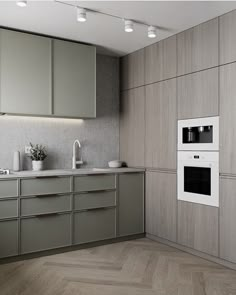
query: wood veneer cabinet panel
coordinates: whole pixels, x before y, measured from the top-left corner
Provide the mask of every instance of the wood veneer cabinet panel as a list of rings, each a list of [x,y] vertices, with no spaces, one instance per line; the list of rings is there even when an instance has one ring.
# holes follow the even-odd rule
[[[176,242],[176,213],[177,209],[176,188],[176,174],[172,173],[164,173],[160,172],[148,171],[146,174],[146,232],[150,234]]]
[[[121,94],[121,103],[120,126],[120,158],[128,164],[128,166],[140,167],[144,167],[144,155],[145,133],[145,94],[144,87],[141,87],[126,91]]]
[[[207,253],[211,255],[218,256],[218,229],[219,227],[218,208],[214,207],[208,206],[187,202],[182,201],[178,201],[178,243],[196,250]]]
[[[176,68],[177,64],[176,49],[176,35],[151,45],[145,48],[145,84],[147,84],[174,77],[176,77]]]
[[[220,32],[220,64],[223,64],[231,62],[236,61],[236,33],[235,35],[236,27],[236,10],[235,10],[220,17],[219,16]]]
[[[121,89],[124,90],[144,85],[144,49],[142,49],[135,52],[125,56],[121,58]]]
[[[236,144],[236,91],[236,63],[226,65],[220,67],[220,172],[228,174],[236,174],[236,152],[235,148]]]
[[[229,261],[236,263],[236,231],[235,227],[236,221],[236,178],[232,179],[228,178],[229,179],[223,178],[220,181],[220,257]]]
[[[146,86],[146,114],[145,118],[146,122],[145,147],[145,166],[153,168],[176,169],[176,131],[176,79],[169,80],[153,84]]]
[[[177,78],[178,100],[178,119],[183,119],[201,117],[217,116],[219,114],[218,99],[218,68],[214,68],[208,70],[195,73]]]
[[[218,65],[218,17],[207,22],[201,24],[178,34],[177,37],[177,59],[178,63],[177,70],[178,75],[182,75],[184,74],[193,72],[216,66]]]

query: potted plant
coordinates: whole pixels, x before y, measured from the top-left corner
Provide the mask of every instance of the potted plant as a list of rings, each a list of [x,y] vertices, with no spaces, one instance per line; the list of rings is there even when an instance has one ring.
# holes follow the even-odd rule
[[[43,146],[38,144],[34,145],[31,142],[30,144],[30,148],[31,146],[30,153],[30,157],[32,161],[32,170],[34,171],[38,171],[43,170],[43,162],[46,157],[47,157],[46,148]]]

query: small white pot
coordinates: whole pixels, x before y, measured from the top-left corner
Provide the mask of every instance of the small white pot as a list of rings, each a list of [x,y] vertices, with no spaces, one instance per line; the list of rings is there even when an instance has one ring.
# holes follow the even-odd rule
[[[43,170],[43,161],[32,161],[32,170],[35,171],[39,171]]]

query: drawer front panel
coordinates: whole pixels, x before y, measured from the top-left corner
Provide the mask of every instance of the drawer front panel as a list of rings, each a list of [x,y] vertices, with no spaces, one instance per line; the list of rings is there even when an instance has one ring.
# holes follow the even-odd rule
[[[26,179],[22,179],[21,182],[21,195],[32,195],[51,194],[62,193],[66,193],[70,192],[70,177],[57,177],[53,178],[42,178]]]
[[[15,199],[3,199],[5,200],[0,200],[0,219],[7,218],[17,217],[18,215],[18,210],[17,202],[19,202]]]
[[[114,189],[116,185],[115,180],[115,175],[90,175],[92,176],[87,176],[75,177],[74,180],[74,191],[77,192],[82,191],[86,191],[101,190]]]
[[[59,212],[67,211],[71,210],[71,195],[52,195],[50,196],[46,196],[27,198],[21,199],[21,214],[22,216],[31,215],[42,214],[46,213]]]
[[[12,197],[17,196],[17,180],[0,180],[0,198],[5,197]]]
[[[101,209],[87,211],[83,212],[79,212],[74,214],[74,243],[77,244],[108,239],[116,237],[116,210],[113,208],[110,209],[106,209],[100,210]]]
[[[114,191],[109,191],[105,192],[96,192],[92,193],[78,194],[74,196],[74,209],[76,210],[80,210],[93,208],[106,207],[115,206],[116,204],[116,192]]]
[[[55,215],[29,218],[21,220],[21,254],[50,249],[66,246],[70,245],[71,237],[70,228],[71,230],[71,214],[57,214]]]
[[[16,220],[10,220],[8,221],[1,221],[0,224],[0,258],[10,256],[14,256],[18,254],[18,221]]]

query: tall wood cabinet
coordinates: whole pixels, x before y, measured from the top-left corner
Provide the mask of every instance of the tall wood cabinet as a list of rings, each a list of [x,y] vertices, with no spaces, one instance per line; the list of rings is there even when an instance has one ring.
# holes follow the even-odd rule
[[[214,256],[218,256],[218,231],[219,227],[218,212],[218,208],[209,206],[182,201],[178,201],[178,243],[180,244],[194,249]]]
[[[144,156],[145,134],[145,91],[144,87],[137,88],[122,92],[121,96],[120,119],[120,156],[121,160],[126,162],[128,166],[139,167],[144,167]]]
[[[176,242],[176,221],[177,211],[176,188],[176,173],[170,173],[154,171],[147,171],[146,174],[146,233],[157,236],[171,241]]]
[[[146,86],[146,107],[145,118],[146,122],[145,143],[145,167],[168,169],[176,170],[176,150],[177,146],[176,129],[176,79],[169,80],[153,84]]]
[[[177,76],[205,69],[213,67],[218,65],[218,17],[207,22],[201,24],[178,34],[177,37],[177,70],[178,68]]]
[[[236,226],[235,228],[236,222],[236,178],[221,178],[220,181],[220,239],[220,257],[230,261],[236,263]]]
[[[0,77],[1,81],[0,96],[0,113],[27,114],[50,115],[52,102],[51,97],[51,78],[52,74],[51,61],[51,39],[13,31],[1,29],[0,32]]]
[[[130,54],[125,56],[121,58],[121,90],[125,90],[133,88],[144,85],[144,49],[142,49]]]
[[[174,77],[176,77],[176,65],[177,61],[176,56],[176,35],[153,44],[145,48],[145,84],[147,84],[163,80]]]
[[[202,71],[177,78],[178,98],[178,119],[182,119],[202,117],[216,116],[219,114],[218,105],[218,68],[214,68],[208,70]]]

